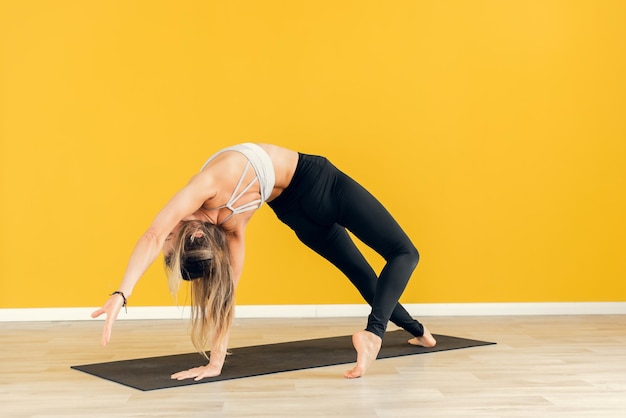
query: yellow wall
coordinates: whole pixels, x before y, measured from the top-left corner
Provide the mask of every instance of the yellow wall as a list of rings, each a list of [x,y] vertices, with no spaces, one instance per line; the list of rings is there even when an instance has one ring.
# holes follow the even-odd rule
[[[268,141],[307,152],[324,154],[376,194],[400,221],[423,254],[421,262],[402,300],[409,303],[458,302],[625,301],[626,159],[626,2],[618,0],[456,1],[275,1],[164,1],[2,0],[0,7],[0,116],[1,164],[0,308],[99,306],[119,282],[132,246],[160,207],[217,148],[243,141]],[[238,296],[238,304],[361,303],[355,291],[340,274],[299,243],[265,206],[249,226],[247,262]],[[154,265],[135,290],[132,305],[171,305],[160,265]],[[381,261],[368,251],[378,269]]]

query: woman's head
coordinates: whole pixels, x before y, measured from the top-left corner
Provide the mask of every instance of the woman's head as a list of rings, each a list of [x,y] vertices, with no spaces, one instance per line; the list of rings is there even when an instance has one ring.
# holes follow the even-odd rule
[[[169,277],[171,290],[176,292],[181,280],[194,280],[202,278],[210,278],[217,264],[221,262],[224,257],[228,257],[228,244],[225,232],[222,228],[211,223],[193,220],[189,221],[181,221],[169,236],[164,246],[165,262]]]
[[[223,340],[231,324],[234,312],[234,289],[227,236],[223,228],[208,222],[194,221],[183,221],[175,228],[164,247],[166,269],[168,276],[170,289],[173,294],[177,293],[182,279],[190,281],[192,300],[192,340],[198,351],[203,352],[210,343],[217,345]]]

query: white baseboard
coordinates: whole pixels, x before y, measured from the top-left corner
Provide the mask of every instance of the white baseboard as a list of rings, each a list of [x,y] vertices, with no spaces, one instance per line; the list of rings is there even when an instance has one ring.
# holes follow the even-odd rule
[[[555,303],[461,303],[403,304],[408,312],[415,317],[438,316],[510,316],[533,315],[619,315],[626,314],[626,302],[557,302]],[[246,305],[236,306],[236,318],[311,318],[334,317],[366,317],[369,313],[369,306],[364,304],[338,305]],[[89,316],[97,307],[86,308],[30,308],[18,309],[0,308],[0,322],[47,321],[61,321],[94,320]],[[172,319],[185,319],[189,317],[189,308],[170,306],[136,307],[130,306],[127,314],[122,310],[117,320]]]

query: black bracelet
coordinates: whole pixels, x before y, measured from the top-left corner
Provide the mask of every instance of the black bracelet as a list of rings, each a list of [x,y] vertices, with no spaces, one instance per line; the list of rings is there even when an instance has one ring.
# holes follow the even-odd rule
[[[120,295],[123,299],[123,307],[125,308],[126,314],[127,312],[127,299],[124,294],[124,293],[120,291],[116,291],[112,293],[111,292],[110,296],[116,295],[116,294]]]

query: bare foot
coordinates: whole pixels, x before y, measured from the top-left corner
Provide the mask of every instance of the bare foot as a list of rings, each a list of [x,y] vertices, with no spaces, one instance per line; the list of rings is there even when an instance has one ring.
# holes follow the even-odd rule
[[[367,370],[375,360],[380,350],[382,343],[382,339],[376,335],[368,331],[363,330],[354,334],[352,338],[353,344],[357,352],[357,362],[354,368],[345,372],[344,376],[349,379],[356,378],[363,376]]]
[[[428,348],[431,348],[435,346],[437,342],[430,332],[424,326],[424,334],[420,337],[415,337],[407,341],[411,344]]]

